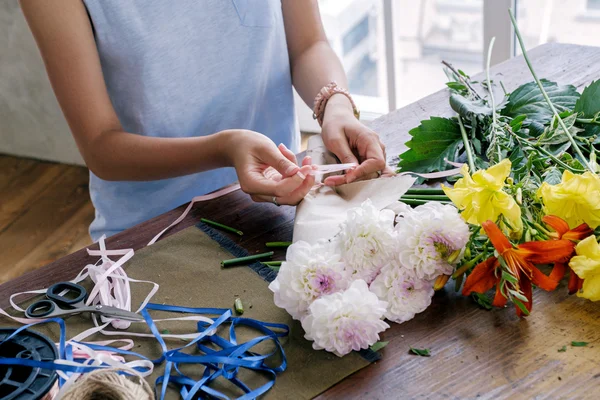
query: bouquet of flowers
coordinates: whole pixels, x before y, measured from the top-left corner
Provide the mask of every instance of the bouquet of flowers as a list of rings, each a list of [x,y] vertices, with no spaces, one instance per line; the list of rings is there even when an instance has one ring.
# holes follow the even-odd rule
[[[399,323],[409,320],[429,306],[434,290],[443,288],[451,277],[455,288],[487,309],[514,304],[517,315],[524,317],[531,313],[533,286],[549,291],[556,289],[568,273],[568,293],[593,301],[600,301],[600,248],[597,237],[600,233],[600,169],[596,160],[600,143],[600,81],[593,82],[580,93],[572,86],[538,79],[529,60],[512,13],[511,18],[526,62],[535,80],[507,93],[504,89],[504,99],[496,104],[489,68],[493,39],[489,49],[485,82],[475,82],[465,73],[446,63],[451,107],[458,114],[452,118],[431,117],[409,132],[408,150],[400,155],[399,172],[429,173],[446,170],[450,164],[462,163],[461,178],[437,188],[410,189],[400,200],[406,205],[397,212],[374,208],[369,201],[350,211],[335,238],[312,245],[300,241],[291,246],[277,278],[270,286],[277,304],[301,322],[315,349],[325,349],[340,355],[372,345],[389,326],[383,319]],[[485,95],[474,89],[477,83],[484,90]]]
[[[399,323],[409,320],[430,305],[437,277],[452,273],[460,259],[470,236],[469,228],[454,206],[432,202],[411,209],[408,205],[396,215],[391,209],[379,210],[366,200],[361,206],[350,210],[338,234],[330,240],[324,240],[313,245],[299,241],[289,247],[276,279],[268,286],[274,293],[275,304],[287,310],[293,318],[301,321],[308,340],[312,340],[314,349],[325,349],[341,356],[353,350],[365,349],[379,340],[379,333],[390,327],[383,319]]]

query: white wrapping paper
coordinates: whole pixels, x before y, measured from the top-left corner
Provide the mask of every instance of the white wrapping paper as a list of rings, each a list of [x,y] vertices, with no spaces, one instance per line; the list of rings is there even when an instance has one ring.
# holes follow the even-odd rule
[[[393,176],[365,181],[361,181],[339,186],[335,188],[324,186],[318,189],[311,191],[297,207],[293,235],[293,242],[301,240],[312,244],[321,239],[329,239],[335,236],[339,231],[339,226],[345,219],[348,210],[361,205],[366,200],[370,198],[374,206],[380,209],[394,206],[402,195],[414,184],[416,178],[409,176]],[[323,143],[321,136],[312,136],[308,142],[307,155],[311,156],[314,164],[332,164],[337,162],[334,156],[328,152]]]

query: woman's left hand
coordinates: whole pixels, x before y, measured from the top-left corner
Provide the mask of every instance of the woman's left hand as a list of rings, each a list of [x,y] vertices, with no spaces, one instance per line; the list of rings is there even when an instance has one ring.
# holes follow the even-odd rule
[[[387,175],[394,173],[386,164],[385,147],[375,132],[361,123],[354,115],[350,102],[344,95],[336,94],[329,99],[326,106],[322,127],[323,140],[328,150],[335,154],[342,163],[359,163],[358,167],[348,171],[345,175],[337,175],[328,177],[323,183],[329,186],[335,186],[361,180],[376,178],[383,174]]]

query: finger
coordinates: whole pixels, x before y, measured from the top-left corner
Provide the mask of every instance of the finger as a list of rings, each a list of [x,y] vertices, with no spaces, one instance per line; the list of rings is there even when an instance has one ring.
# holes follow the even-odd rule
[[[328,137],[324,139],[325,144],[327,148],[333,153],[334,153],[341,163],[358,163],[357,159],[353,153],[347,140],[345,136],[341,136],[337,137],[331,138]]]
[[[305,166],[312,165],[312,157],[310,156],[305,156],[303,160],[302,161],[302,166]]]
[[[298,187],[295,191],[291,193],[288,197],[279,199],[278,201],[281,200],[280,204],[296,205],[301,202],[304,198],[309,192],[315,184],[315,175],[310,174],[306,179],[301,186]]]
[[[279,196],[257,195],[251,196],[254,201],[259,202],[269,202],[273,203],[273,197],[275,197],[277,204],[282,205],[297,205],[308,193],[315,184],[315,175],[308,175],[302,184],[295,190],[291,193],[287,195],[283,196]]]
[[[261,155],[262,161],[268,165],[274,168],[285,178],[290,177],[294,175],[299,171],[300,167],[296,163],[291,161],[282,154],[281,150],[273,146],[268,146]]]
[[[282,154],[289,160],[295,164],[298,164],[297,161],[295,154],[284,145],[286,144],[281,143],[278,147]]]
[[[258,195],[283,197],[288,195],[298,188],[312,171],[311,166],[304,166],[297,171],[297,173],[290,177],[284,178],[278,181],[266,178],[262,172],[253,171],[249,174],[248,178],[240,181],[241,186],[243,191],[252,195]]]
[[[378,138],[376,135],[365,136],[364,143],[358,143],[359,153],[363,156],[364,160],[358,167],[348,172],[347,177],[347,182],[350,183],[359,179],[365,179],[379,171],[383,171],[386,167],[386,161],[384,153]]]

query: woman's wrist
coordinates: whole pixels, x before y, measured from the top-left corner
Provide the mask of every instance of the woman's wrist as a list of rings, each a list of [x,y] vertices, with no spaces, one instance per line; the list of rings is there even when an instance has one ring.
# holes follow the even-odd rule
[[[237,130],[230,129],[218,132],[214,135],[216,143],[215,147],[217,151],[217,157],[223,161],[225,167],[234,167],[234,158],[232,153],[234,136]]]
[[[324,122],[330,117],[350,116],[350,117],[355,118],[354,114],[354,110],[352,104],[348,98],[344,94],[336,93],[329,99],[325,107],[323,118]]]

